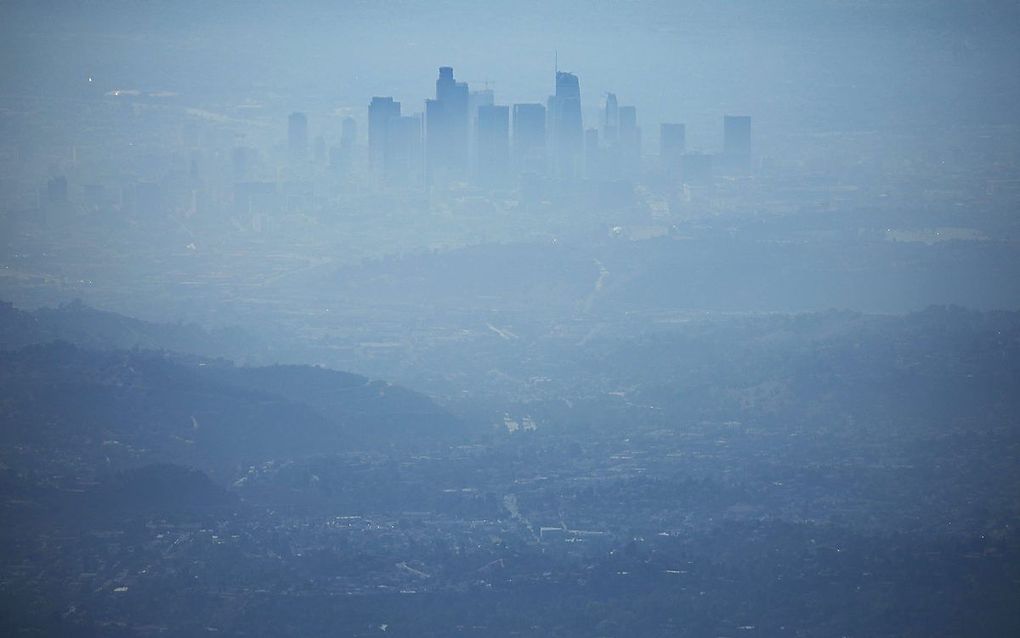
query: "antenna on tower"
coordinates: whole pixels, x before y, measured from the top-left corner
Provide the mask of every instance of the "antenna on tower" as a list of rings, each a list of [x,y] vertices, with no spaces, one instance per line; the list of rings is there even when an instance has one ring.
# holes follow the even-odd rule
[[[558,75],[558,49],[554,49],[554,70]]]

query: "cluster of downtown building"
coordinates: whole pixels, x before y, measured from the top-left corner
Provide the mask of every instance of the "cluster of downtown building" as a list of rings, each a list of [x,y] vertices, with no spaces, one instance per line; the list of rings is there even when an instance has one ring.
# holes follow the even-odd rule
[[[663,123],[659,128],[659,157],[642,154],[642,132],[635,107],[618,104],[616,94],[602,96],[597,122],[583,119],[581,85],[577,74],[556,71],[554,92],[545,103],[497,104],[492,89],[470,90],[467,83],[455,80],[453,68],[441,67],[434,96],[412,115],[393,97],[372,97],[367,109],[368,147],[365,153],[361,123],[351,116],[344,117],[338,132],[333,124],[312,133],[309,117],[299,111],[289,115],[286,140],[269,143],[260,126],[245,126],[245,120],[207,121],[162,106],[167,98],[115,90],[100,98],[109,111],[97,111],[96,122],[80,137],[91,161],[79,162],[76,145],[35,150],[27,162],[10,153],[0,157],[9,178],[0,181],[0,209],[11,211],[5,219],[63,221],[75,210],[121,212],[155,220],[173,212],[190,219],[217,217],[201,213],[226,210],[259,232],[277,213],[313,210],[331,198],[356,197],[368,190],[412,193],[419,190],[466,186],[496,191],[520,189],[522,201],[543,202],[551,196],[587,193],[603,204],[633,201],[633,183],[683,185],[684,202],[704,203],[697,187],[712,187],[714,177],[747,174],[751,164],[751,120],[744,116],[725,116],[722,153],[688,152],[684,123]],[[578,191],[568,187],[584,180],[595,188]]]
[[[370,172],[381,185],[438,186],[469,182],[485,187],[509,187],[529,178],[568,180],[637,180],[643,171],[642,138],[635,107],[619,105],[615,93],[606,95],[598,127],[585,128],[582,116],[580,81],[574,73],[556,71],[554,94],[543,103],[496,104],[492,89],[470,91],[467,83],[456,81],[452,67],[440,67],[434,99],[425,100],[424,114],[403,115],[401,103],[390,97],[373,97],[368,108],[368,155]],[[686,151],[686,126],[680,122],[660,124],[659,162],[650,168],[669,179],[695,184],[709,184],[715,171],[739,175],[750,170],[751,124],[749,116],[724,116],[724,152],[717,156]],[[295,114],[291,121],[291,140],[295,134]]]

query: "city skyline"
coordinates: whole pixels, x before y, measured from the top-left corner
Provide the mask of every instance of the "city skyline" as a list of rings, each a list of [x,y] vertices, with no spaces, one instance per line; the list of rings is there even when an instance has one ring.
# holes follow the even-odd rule
[[[482,2],[467,0],[7,0],[0,3],[0,394],[0,631],[10,636],[465,638],[732,638],[1020,636],[1020,108],[1020,2],[1013,0],[589,0]]]
[[[418,185],[468,178],[492,185],[506,181],[500,176],[512,167],[516,173],[548,174],[561,179],[638,179],[643,172],[643,140],[635,106],[619,105],[616,94],[607,92],[597,127],[585,127],[579,76],[565,71],[555,70],[554,92],[543,107],[541,131],[537,127],[538,105],[524,103],[496,104],[494,89],[471,91],[469,83],[455,81],[452,66],[441,66],[434,98],[425,98],[423,111],[401,116],[401,105],[391,96],[372,96],[367,110],[369,166],[391,184]],[[723,143],[718,167],[737,174],[751,170],[751,116],[726,114],[722,116]],[[661,170],[683,176],[684,155],[688,155],[685,123],[661,123],[658,142]],[[403,131],[397,141],[390,129],[400,119]],[[530,122],[523,113],[530,109]]]

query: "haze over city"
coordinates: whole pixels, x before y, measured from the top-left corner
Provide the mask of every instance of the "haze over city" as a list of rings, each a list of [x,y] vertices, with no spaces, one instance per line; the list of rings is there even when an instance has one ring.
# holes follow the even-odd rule
[[[7,2],[0,6],[0,433],[0,629],[5,635],[538,636],[1000,636],[1020,631],[1020,464],[1020,3],[991,1],[563,2],[132,2]]]

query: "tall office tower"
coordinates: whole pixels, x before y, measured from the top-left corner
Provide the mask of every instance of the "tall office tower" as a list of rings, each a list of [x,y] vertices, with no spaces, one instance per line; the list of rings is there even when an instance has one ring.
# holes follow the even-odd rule
[[[476,129],[476,125],[479,107],[484,106],[490,106],[495,104],[494,97],[494,91],[488,88],[475,91],[470,91],[468,99],[469,123],[469,130],[472,136]]]
[[[603,138],[607,144],[612,145],[616,143],[619,126],[619,110],[617,98],[614,93],[608,93],[606,97],[605,104],[603,110]]]
[[[386,144],[388,126],[391,119],[400,117],[401,106],[399,102],[394,101],[392,97],[373,97],[370,103],[368,111],[368,129],[369,161],[371,170],[381,175],[384,167],[384,152]]]
[[[634,178],[640,173],[641,153],[641,131],[637,123],[636,106],[621,106],[619,110],[619,155],[621,172],[625,177]]]
[[[725,115],[724,120],[724,145],[723,160],[727,171],[738,173],[744,173],[750,170],[751,142],[751,116],[735,116]]]
[[[291,159],[300,161],[306,159],[308,148],[308,129],[307,118],[304,113],[294,112],[288,117],[288,147]]]
[[[483,106],[490,106],[494,104],[494,90],[486,88],[481,90],[473,91],[469,91],[468,101],[469,123],[469,155],[474,163],[477,164],[477,139],[476,135],[477,131],[478,109]]]
[[[455,81],[452,67],[440,67],[436,86],[436,99],[426,101],[425,126],[426,161],[428,175],[433,178],[449,177],[463,177],[468,167],[469,95],[467,83]]]
[[[509,106],[483,105],[478,108],[476,130],[477,175],[480,182],[490,186],[506,183],[509,169]]]
[[[545,172],[546,152],[546,109],[543,105],[534,103],[513,104],[513,154],[515,167],[518,174],[526,173],[541,174]]]
[[[427,182],[431,183],[436,175],[443,175],[445,167],[445,153],[444,140],[448,137],[443,110],[443,104],[437,99],[426,99],[424,114],[425,167]]]
[[[469,92],[469,108],[470,116],[474,121],[477,117],[477,112],[479,107],[484,106],[490,106],[494,104],[494,91],[491,89],[483,89]]]
[[[385,143],[383,153],[384,177],[388,183],[400,185],[419,185],[423,178],[422,128],[420,116],[402,116],[392,118],[387,122]]]
[[[637,122],[636,107],[632,106],[623,106],[619,108],[619,132],[622,140],[626,134],[631,133],[637,128]]]
[[[463,82],[456,82],[445,107],[450,128],[449,149],[449,165],[452,172],[462,176],[467,173],[469,153],[469,113],[468,102],[469,94],[468,85]]]
[[[436,99],[441,101],[451,96],[453,90],[456,84],[453,67],[439,67],[439,76],[436,82]]]
[[[557,175],[562,178],[572,178],[577,176],[583,148],[584,135],[581,108],[579,81],[576,75],[571,73],[556,71],[556,95],[549,97],[549,114],[552,154]]]
[[[685,125],[681,123],[662,123],[660,127],[660,167],[666,176],[671,178],[679,176],[681,164],[681,159],[685,151],[686,143],[686,132]]]

